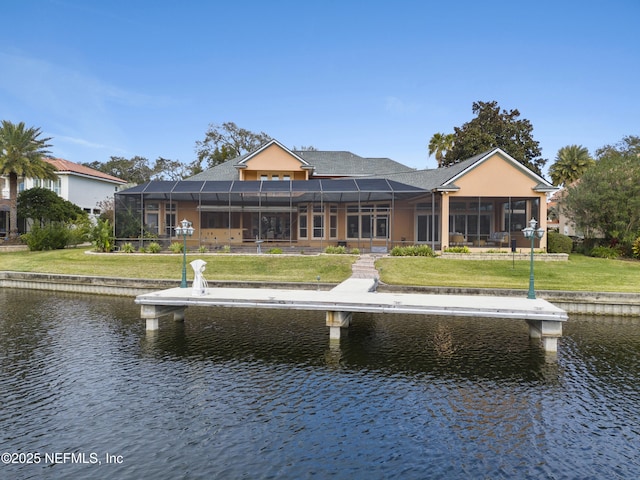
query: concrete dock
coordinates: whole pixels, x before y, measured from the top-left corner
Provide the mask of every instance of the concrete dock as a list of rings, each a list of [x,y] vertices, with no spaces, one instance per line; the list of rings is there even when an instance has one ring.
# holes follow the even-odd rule
[[[539,338],[545,351],[557,352],[558,339],[562,334],[562,325],[568,317],[565,311],[542,299],[484,296],[444,295],[389,293],[376,292],[377,279],[351,277],[330,291],[306,290],[291,290],[260,288],[209,288],[204,295],[194,295],[192,288],[173,288],[137,296],[135,302],[141,306],[141,317],[146,319],[148,331],[158,329],[158,318],[170,314],[177,320],[184,319],[185,308],[189,306],[230,307],[312,310],[326,311],[326,325],[330,328],[330,339],[339,339],[342,330],[349,327],[354,312],[456,316],[468,317],[472,322],[484,318],[503,318],[526,321],[529,326],[529,333],[532,338]]]

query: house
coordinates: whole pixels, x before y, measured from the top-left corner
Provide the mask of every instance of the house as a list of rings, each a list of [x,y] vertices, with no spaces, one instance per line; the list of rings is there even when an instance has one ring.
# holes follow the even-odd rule
[[[271,140],[255,151],[228,161],[183,181],[153,181],[116,193],[116,236],[123,238],[142,238],[150,235],[174,239],[177,222],[184,218],[192,222],[196,233],[188,241],[190,245],[212,247],[267,242],[280,246],[323,248],[329,245],[342,245],[367,251],[385,251],[402,244],[429,244],[436,250],[458,245],[477,249],[504,248],[513,245],[524,248],[531,246],[521,233],[532,217],[540,221],[540,227],[546,229],[547,208],[546,195],[558,189],[498,148],[445,168],[416,170],[387,158],[365,158],[345,151],[291,151],[276,140]],[[537,248],[546,248],[546,236],[538,242]]]
[[[57,180],[45,180],[30,178],[23,178],[19,179],[18,191],[21,192],[28,189],[36,187],[46,188],[53,191],[63,198],[77,205],[91,215],[96,216],[100,214],[99,202],[112,198],[117,191],[126,185],[126,181],[82,165],[58,158],[45,158],[44,160],[56,167]],[[8,177],[0,177],[0,235],[5,235],[8,225],[9,197],[9,184]]]

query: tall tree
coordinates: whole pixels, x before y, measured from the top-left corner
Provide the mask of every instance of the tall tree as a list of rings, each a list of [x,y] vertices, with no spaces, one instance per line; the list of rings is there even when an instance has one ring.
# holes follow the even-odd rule
[[[428,152],[429,156],[434,155],[438,165],[438,168],[442,166],[443,160],[445,155],[448,151],[452,149],[455,140],[454,134],[435,133],[432,137],[429,143],[428,148]]]
[[[559,149],[555,162],[550,166],[549,171],[553,184],[558,186],[563,185],[569,185],[581,177],[586,170],[596,163],[591,157],[586,147],[575,145],[569,145]]]
[[[567,192],[560,204],[561,208],[588,237],[595,232],[601,232],[607,240],[627,242],[637,237],[640,232],[640,159],[637,152],[639,144],[633,145],[632,141],[637,141],[639,137],[627,137],[616,147],[607,146],[600,150],[600,157],[591,168],[587,169],[577,182],[567,188]]]
[[[197,164],[190,167],[195,171],[202,168],[202,163],[206,161],[208,168],[257,149],[272,138],[264,132],[255,133],[243,128],[238,127],[234,122],[227,122],[220,125],[210,125],[203,141],[196,141]]]
[[[104,163],[97,161],[82,164],[94,169],[127,181],[128,183],[141,184],[151,180],[151,178],[154,173],[153,169],[149,164],[149,160],[143,157],[135,156],[130,159],[112,156],[109,161]]]
[[[454,164],[494,148],[499,147],[518,161],[536,173],[541,174],[541,169],[546,164],[546,159],[541,158],[541,150],[538,142],[534,140],[532,136],[533,126],[528,120],[519,118],[521,113],[516,109],[508,111],[500,108],[496,101],[490,102],[473,102],[472,110],[476,117],[462,126],[454,128],[454,146],[444,155],[443,166]]]
[[[6,175],[9,179],[10,214],[9,229],[9,239],[14,241],[18,236],[17,218],[18,178],[35,178],[57,180],[56,169],[51,165],[43,160],[49,153],[48,148],[52,145],[48,144],[51,138],[43,138],[40,128],[31,127],[27,128],[23,122],[15,124],[9,121],[3,120],[0,129],[0,175]]]

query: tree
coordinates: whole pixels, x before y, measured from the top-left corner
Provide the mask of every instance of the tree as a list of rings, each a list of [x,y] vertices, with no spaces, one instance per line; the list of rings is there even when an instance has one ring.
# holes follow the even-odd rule
[[[119,157],[110,157],[110,160],[104,163],[97,161],[82,164],[99,171],[125,180],[129,183],[136,184],[141,184],[153,180],[180,180],[194,174],[190,171],[188,166],[179,161],[158,157],[152,166],[149,160],[143,157],[135,156],[130,159]]]
[[[452,148],[446,152],[443,161],[443,167],[454,164],[497,147],[503,150],[515,159],[536,173],[541,174],[541,170],[547,160],[541,158],[539,143],[532,138],[533,127],[527,119],[519,119],[520,113],[517,109],[500,111],[500,107],[495,100],[491,102],[474,102],[472,106],[472,112],[478,116],[461,127],[454,127],[454,142]]]
[[[191,173],[186,165],[179,161],[175,160],[166,159],[162,157],[157,158],[152,169],[153,173],[151,179],[154,180],[169,180],[176,181],[188,177]]]
[[[150,181],[154,173],[153,169],[149,164],[148,159],[139,156],[135,156],[130,159],[112,156],[109,161],[104,163],[96,161],[82,164],[99,171],[119,178],[133,184],[141,184]]]
[[[455,140],[454,134],[435,133],[432,137],[429,143],[428,148],[428,155],[430,156],[434,153],[439,169],[442,165],[444,156],[448,151],[452,149]]]
[[[45,156],[49,154],[48,148],[52,145],[48,144],[51,138],[41,138],[41,129],[33,127],[26,128],[24,122],[14,124],[9,121],[3,120],[0,129],[0,175],[7,175],[9,179],[9,196],[10,206],[9,239],[14,240],[18,238],[17,216],[18,181],[19,177],[38,178],[52,180],[57,180],[56,170],[52,165],[44,161]]]
[[[250,131],[239,127],[233,122],[227,122],[220,125],[210,125],[203,141],[196,141],[196,149],[197,159],[191,170],[195,171],[199,169],[202,170],[202,162],[206,161],[208,168],[255,150],[272,138],[264,132],[256,133]]]
[[[586,147],[575,145],[570,145],[561,148],[558,152],[555,162],[550,166],[549,171],[552,181],[554,185],[568,185],[580,178],[587,169],[594,165],[595,161],[591,157]]]
[[[584,172],[579,180],[567,188],[567,192],[560,204],[562,208],[574,222],[578,228],[585,232],[585,236],[593,236],[594,232],[601,232],[607,240],[613,243],[620,242],[629,242],[636,238],[640,230],[640,159],[638,155],[638,137],[626,137],[617,147],[606,146],[599,150],[600,156],[593,166]]]
[[[44,188],[35,187],[21,192],[18,197],[18,213],[19,217],[32,219],[42,226],[48,223],[55,222],[71,222],[81,217],[85,217],[86,213],[78,206],[64,199],[52,191]]]

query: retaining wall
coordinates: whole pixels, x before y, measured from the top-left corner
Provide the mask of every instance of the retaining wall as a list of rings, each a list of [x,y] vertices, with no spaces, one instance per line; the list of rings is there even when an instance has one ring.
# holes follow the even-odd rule
[[[0,271],[0,288],[23,288],[40,290],[134,297],[141,294],[179,286],[180,280],[163,280],[104,277],[94,277],[70,275],[16,272]],[[536,290],[536,295],[573,314],[628,316],[640,316],[640,293],[581,292]],[[526,296],[528,291],[524,290],[408,286],[378,284],[377,292],[418,293],[446,295],[465,295]],[[326,290],[333,288],[336,284],[316,283],[217,281],[208,280],[210,287],[306,289],[307,290],[317,289]]]

